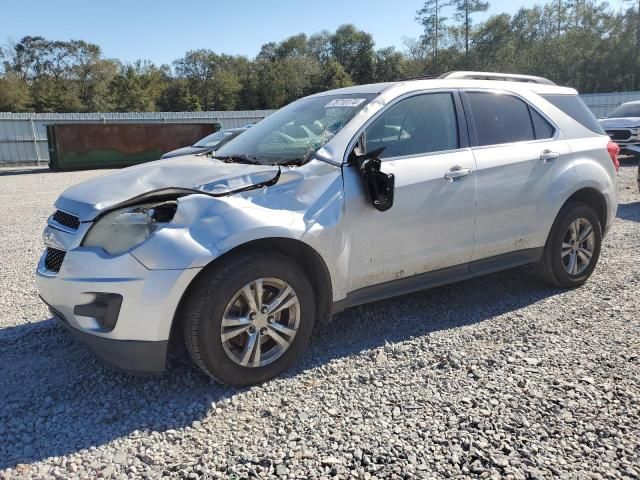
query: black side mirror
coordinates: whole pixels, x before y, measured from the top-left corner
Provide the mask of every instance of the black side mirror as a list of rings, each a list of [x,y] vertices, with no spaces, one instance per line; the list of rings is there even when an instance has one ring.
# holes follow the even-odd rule
[[[380,211],[386,211],[392,207],[394,199],[394,188],[395,182],[394,175],[385,173],[380,170],[381,161],[378,157],[384,151],[384,147],[376,149],[367,153],[360,153],[362,148],[359,144],[352,152],[350,156],[350,162],[356,165],[364,182],[364,186],[374,207]]]

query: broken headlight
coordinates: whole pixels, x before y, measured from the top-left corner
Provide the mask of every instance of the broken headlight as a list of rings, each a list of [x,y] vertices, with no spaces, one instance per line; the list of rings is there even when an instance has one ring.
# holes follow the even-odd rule
[[[121,209],[108,213],[99,219],[91,228],[83,241],[82,246],[101,248],[111,255],[117,255],[128,251],[146,241],[153,232],[170,222],[174,215],[177,207],[177,201],[154,204],[147,204]]]

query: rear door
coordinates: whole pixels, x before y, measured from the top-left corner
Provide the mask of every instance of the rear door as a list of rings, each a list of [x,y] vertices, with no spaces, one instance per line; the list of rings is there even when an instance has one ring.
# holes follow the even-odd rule
[[[570,149],[558,128],[546,117],[521,97],[510,93],[486,90],[467,90],[462,95],[470,125],[472,149],[477,165],[477,220],[475,246],[472,260],[477,260],[517,251],[544,246],[544,237],[542,230],[544,216],[550,214],[546,211],[544,198],[552,187],[553,180],[562,176],[562,171],[573,167]]]

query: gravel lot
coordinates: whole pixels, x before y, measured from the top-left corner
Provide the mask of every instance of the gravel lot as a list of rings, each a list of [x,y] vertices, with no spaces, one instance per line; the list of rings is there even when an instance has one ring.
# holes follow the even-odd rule
[[[163,377],[139,378],[114,372],[100,365],[84,347],[53,322],[37,297],[32,273],[41,249],[41,232],[54,200],[65,187],[103,172],[67,173],[0,171],[0,199],[4,206],[0,252],[0,478],[235,478],[258,477],[302,478],[440,478],[452,476],[531,478],[640,478],[640,197],[635,182],[636,164],[626,164],[620,171],[620,206],[613,230],[607,236],[598,268],[586,287],[564,292],[541,285],[522,268],[365,306],[342,314],[316,334],[310,351],[295,370],[262,386],[236,391],[208,381],[185,357],[172,357],[169,370]]]

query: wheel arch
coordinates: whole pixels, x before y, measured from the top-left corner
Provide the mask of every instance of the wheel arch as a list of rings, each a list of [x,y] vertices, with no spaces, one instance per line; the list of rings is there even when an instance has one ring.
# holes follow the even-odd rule
[[[209,262],[198,275],[194,277],[183,293],[174,315],[171,328],[170,338],[171,349],[175,348],[177,343],[176,338],[181,330],[179,327],[183,305],[192,289],[204,271],[212,269],[232,255],[236,255],[246,251],[270,253],[276,252],[289,258],[297,263],[306,273],[313,287],[316,300],[316,319],[327,321],[331,318],[333,299],[333,294],[331,277],[328,267],[319,253],[312,247],[303,241],[285,237],[269,237],[249,241],[236,246],[225,252]]]
[[[608,208],[606,199],[603,193],[592,187],[584,187],[571,194],[563,204],[558,213],[569,203],[575,201],[584,203],[593,208],[596,213],[597,214],[601,224],[601,229],[604,231],[607,225],[608,217]]]

